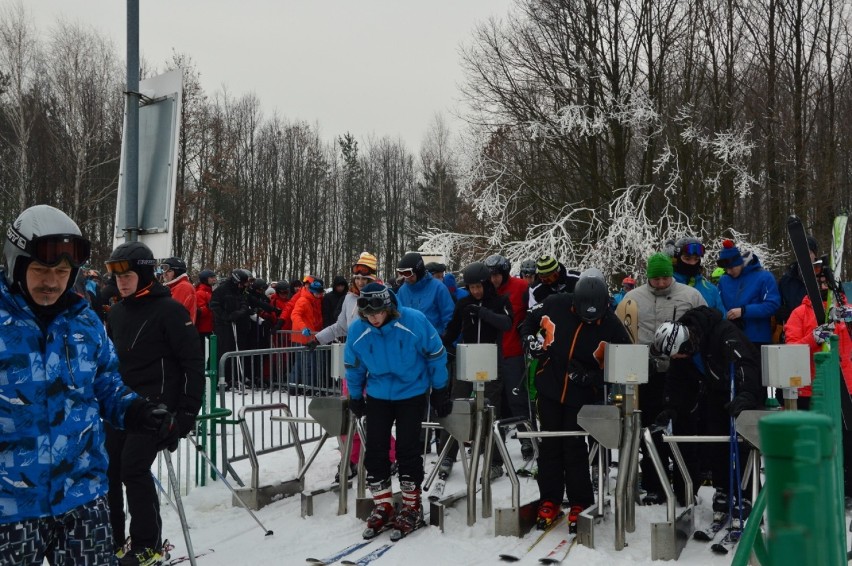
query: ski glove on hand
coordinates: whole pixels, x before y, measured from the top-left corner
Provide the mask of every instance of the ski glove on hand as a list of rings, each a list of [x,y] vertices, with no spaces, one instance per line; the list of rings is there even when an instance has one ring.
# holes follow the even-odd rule
[[[311,330],[307,327],[301,330],[301,332],[302,336],[309,337],[311,336]]]
[[[196,421],[196,415],[192,413],[183,411],[179,411],[175,417],[177,428],[180,438],[185,438],[191,433],[195,431]]]
[[[656,416],[654,424],[658,427],[662,428],[666,428],[670,421],[675,421],[677,417],[677,412],[673,409],[665,409]]]
[[[534,358],[539,358],[544,357],[545,353],[542,348],[542,344],[539,340],[537,335],[528,335],[524,337],[524,349],[528,355]]]
[[[852,322],[852,306],[847,305],[837,306],[837,305],[831,307],[829,311],[829,319],[833,322],[841,322],[848,323]]]
[[[743,392],[738,394],[728,403],[724,406],[729,411],[729,415],[735,418],[744,410],[757,408],[757,404],[755,398],[749,393]]]
[[[813,331],[813,336],[814,340],[817,345],[821,345],[829,340],[829,339],[834,333],[835,326],[834,322],[830,322],[817,326]]]
[[[432,410],[436,418],[442,418],[448,416],[452,411],[452,401],[450,395],[449,387],[445,387],[441,389],[433,389],[430,395],[430,403],[432,407]]]
[[[158,451],[167,448],[171,451],[176,450],[180,436],[178,427],[173,414],[169,412],[166,406],[162,404],[156,405],[139,397],[130,407],[125,416],[125,424],[127,429],[144,433],[149,433],[155,436],[157,441],[156,446]]]
[[[356,398],[349,398],[349,409],[352,414],[358,419],[362,418],[365,414],[366,410],[366,399],[364,398],[354,399]]]
[[[477,304],[471,304],[465,307],[464,312],[474,321],[479,319],[482,310],[482,306]]]
[[[312,351],[316,350],[316,349],[319,344],[319,342],[314,338],[306,342],[305,346],[308,351]]]

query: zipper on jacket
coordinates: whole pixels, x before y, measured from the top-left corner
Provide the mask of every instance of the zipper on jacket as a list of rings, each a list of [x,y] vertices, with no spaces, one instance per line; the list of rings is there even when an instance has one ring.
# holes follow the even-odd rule
[[[77,386],[75,376],[70,358],[70,352],[68,343],[67,338],[67,334],[63,334],[63,339],[67,365],[72,385],[76,390]]]
[[[573,337],[568,357],[569,363],[572,359],[578,336],[583,325],[582,321],[578,326]],[[566,395],[567,393],[568,383],[570,380],[567,370],[564,377],[564,383],[560,403],[564,404]]]
[[[143,323],[136,335],[128,350],[132,350],[141,334],[147,324],[148,320],[146,319]]]

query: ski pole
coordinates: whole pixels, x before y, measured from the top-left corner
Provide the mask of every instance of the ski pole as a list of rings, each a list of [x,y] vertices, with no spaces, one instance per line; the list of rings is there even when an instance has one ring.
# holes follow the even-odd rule
[[[729,515],[732,519],[733,505],[734,482],[736,482],[736,487],[737,501],[739,513],[739,525],[738,529],[742,532],[744,518],[743,517],[743,510],[740,462],[736,428],[736,422],[735,418],[732,414],[730,417],[730,446],[731,468],[729,478],[729,487],[730,491],[729,500]],[[735,364],[731,360],[730,367],[730,399],[732,403],[735,396]]]
[[[182,528],[190,562],[192,566],[196,566],[196,561],[185,513],[180,494],[180,487],[174,469],[171,457],[171,452],[167,449],[162,450],[167,467],[170,483],[174,492],[175,502]]]
[[[218,477],[219,477],[241,505],[251,516],[265,532],[265,536],[273,535],[273,531],[266,528],[252,511],[239,496],[225,477],[219,470],[207,454],[203,447],[198,444],[192,435],[188,435],[186,438],[194,445],[211,467]]]

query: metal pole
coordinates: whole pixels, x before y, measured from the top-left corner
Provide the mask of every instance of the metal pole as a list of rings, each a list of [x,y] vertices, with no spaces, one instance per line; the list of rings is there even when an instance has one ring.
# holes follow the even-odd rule
[[[127,0],[127,108],[125,162],[125,203],[126,241],[130,242],[138,239],[139,226],[138,221],[138,183],[139,175],[138,171],[139,151],[139,105],[140,101],[139,84],[139,0]]]
[[[192,566],[196,566],[196,560],[186,517],[180,494],[180,487],[174,469],[170,452],[167,448],[161,451],[163,455],[167,466],[170,484],[174,493],[175,502],[184,536],[185,541],[190,562]]]

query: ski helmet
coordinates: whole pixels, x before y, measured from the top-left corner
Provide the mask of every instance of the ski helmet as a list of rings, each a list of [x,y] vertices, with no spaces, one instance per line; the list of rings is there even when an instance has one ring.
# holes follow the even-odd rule
[[[521,262],[520,267],[520,276],[529,275],[536,275],[536,263],[533,259],[528,259]]]
[[[36,205],[23,211],[7,229],[7,238],[3,248],[8,270],[7,278],[10,288],[17,282],[25,282],[26,269],[32,260],[51,267],[58,265],[65,258],[72,267],[67,290],[73,286],[81,265],[89,259],[91,248],[89,240],[85,239],[76,223],[63,212],[49,205]]]
[[[491,283],[490,279],[491,271],[483,262],[474,262],[466,266],[462,271],[462,276],[465,286],[468,286],[473,283],[480,283],[484,285],[490,285]]]
[[[689,354],[692,350],[689,331],[687,327],[681,323],[668,321],[661,324],[657,329],[655,333],[653,345],[654,351],[659,354],[669,357],[674,354]]]
[[[161,268],[165,271],[171,270],[174,271],[176,277],[186,273],[187,269],[186,263],[181,258],[175,257],[171,257],[161,262]]]
[[[150,248],[142,242],[135,241],[124,243],[115,248],[106,263],[106,267],[109,272],[118,275],[132,271],[138,275],[139,279],[137,286],[137,290],[147,287],[154,280],[154,270],[157,263]]]
[[[249,270],[241,268],[237,268],[232,271],[231,277],[234,282],[238,284],[248,284],[252,278],[252,274]]]
[[[212,277],[216,277],[214,271],[207,269],[200,271],[198,277],[200,282],[207,284],[209,284],[209,279]]]
[[[675,244],[675,254],[678,258],[683,255],[693,255],[703,257],[705,252],[705,247],[698,238],[692,237],[682,237]]]
[[[430,262],[425,265],[425,270],[432,274],[437,273],[441,273],[446,272],[446,265],[442,263],[436,262]]]
[[[625,286],[629,286],[632,288],[631,289],[636,287],[637,283],[635,279],[630,276],[626,276],[622,281],[622,285]]]
[[[573,303],[575,311],[584,322],[590,323],[601,319],[606,313],[610,298],[606,283],[600,271],[595,268],[589,268],[579,278],[574,289],[574,299]]]
[[[421,255],[416,252],[409,252],[404,255],[397,265],[397,272],[402,275],[410,270],[415,274],[418,281],[422,279],[426,272],[424,263]]]
[[[251,284],[251,288],[259,292],[260,293],[264,293],[268,286],[269,286],[265,280],[260,278],[256,278]]]
[[[279,281],[275,283],[274,288],[276,292],[289,292],[290,287],[287,281]]]
[[[511,268],[511,264],[509,260],[500,254],[494,254],[485,258],[484,265],[494,274],[501,274],[504,278],[508,276]]]

